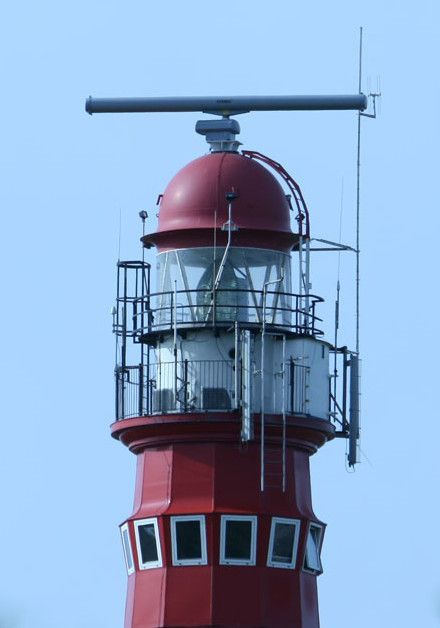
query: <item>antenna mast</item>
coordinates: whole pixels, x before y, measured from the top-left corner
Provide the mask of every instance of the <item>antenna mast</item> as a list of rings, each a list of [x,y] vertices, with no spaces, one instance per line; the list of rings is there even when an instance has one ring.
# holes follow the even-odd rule
[[[359,322],[360,318],[360,165],[361,137],[361,118],[360,111],[358,111],[357,142],[357,180],[356,203],[356,352],[359,356],[360,346],[360,326]],[[362,52],[363,28],[360,26],[359,53],[358,89],[360,95],[361,94],[362,84]]]

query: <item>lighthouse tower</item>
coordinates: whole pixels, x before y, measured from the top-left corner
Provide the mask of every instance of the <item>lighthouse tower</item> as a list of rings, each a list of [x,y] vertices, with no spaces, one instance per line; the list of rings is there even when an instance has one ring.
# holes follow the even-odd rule
[[[319,316],[320,297],[309,293],[311,236],[308,211],[299,186],[278,163],[258,153],[239,150],[237,122],[224,115],[223,119],[197,122],[196,130],[207,138],[211,152],[188,163],[172,179],[159,199],[158,230],[142,236],[143,247],[155,249],[156,261],[118,261],[118,291],[113,323],[118,345],[116,371],[116,420],[111,427],[112,436],[122,442],[138,459],[133,513],[120,525],[128,577],[125,628],[144,628],[164,626],[229,626],[319,628],[317,589],[325,524],[317,518],[312,507],[309,459],[323,444],[337,436],[350,437],[352,465],[357,435],[357,355],[324,339]],[[336,401],[330,373],[330,360],[342,360],[342,399]],[[110,108],[89,99],[88,112],[150,109]],[[365,108],[365,98],[359,95],[355,104],[338,108]]]

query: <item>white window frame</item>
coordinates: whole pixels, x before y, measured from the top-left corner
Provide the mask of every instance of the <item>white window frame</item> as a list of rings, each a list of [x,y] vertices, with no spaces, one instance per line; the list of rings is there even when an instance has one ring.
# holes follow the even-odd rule
[[[157,518],[147,518],[145,519],[134,520],[134,524],[136,545],[139,569],[144,570],[155,568],[159,568],[163,566],[160,537]],[[152,525],[154,526],[157,554],[158,558],[154,561],[142,562],[142,556],[141,545],[139,531],[139,527],[145,525]]]
[[[301,522],[297,519],[277,517],[272,517],[269,542],[267,560],[267,566],[276,568],[289,569],[295,569],[296,564]],[[292,525],[294,528],[294,536],[291,560],[289,563],[284,563],[274,560],[273,559],[273,549],[275,537],[276,524]]]
[[[128,575],[131,575],[135,570],[134,558],[133,554],[129,528],[128,522],[127,522],[120,526],[121,539],[123,550],[125,563]],[[124,542],[124,533],[126,533],[127,537],[128,548],[126,546]],[[129,565],[129,558],[130,557],[131,561],[131,568]],[[127,552],[127,548],[130,555],[128,558]]]
[[[172,558],[172,562],[173,566],[182,566],[207,565],[207,555],[206,532],[206,523],[204,515],[181,515],[177,516],[171,516],[170,518]],[[198,559],[178,559],[177,544],[176,523],[181,522],[182,521],[198,521],[200,525],[201,557]]]
[[[305,572],[317,575],[321,574],[323,572],[321,558],[321,551],[323,539],[324,527],[316,522],[311,522],[307,529],[307,534],[306,538],[304,558],[303,569]],[[307,558],[307,545],[309,537],[312,533],[311,530],[313,529],[317,530],[319,534],[318,543],[316,544],[317,556],[319,564],[319,569],[311,568],[306,566]]]
[[[257,515],[221,515],[220,538],[220,556],[219,563],[223,565],[231,565],[254,566],[256,563],[256,559],[257,523]],[[251,551],[249,559],[234,559],[226,558],[225,554],[226,544],[226,529],[228,521],[247,521],[251,522]]]

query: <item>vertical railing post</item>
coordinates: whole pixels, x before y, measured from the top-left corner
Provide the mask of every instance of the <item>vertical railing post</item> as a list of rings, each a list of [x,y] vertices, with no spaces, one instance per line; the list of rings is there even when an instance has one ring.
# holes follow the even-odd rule
[[[348,432],[347,409],[347,381],[348,367],[347,348],[343,346],[343,372],[342,395],[342,418],[343,424],[342,428],[344,432]]]
[[[141,279],[140,298],[139,296],[140,304],[140,319],[141,337],[144,332],[144,306],[145,308],[144,301],[144,280],[145,270],[144,265],[142,265],[141,270]],[[139,327],[139,323],[138,322],[137,328]]]
[[[146,414],[148,415],[152,413],[152,404],[151,399],[152,395],[150,392],[150,378],[151,374],[150,369],[150,346],[148,346],[147,351],[146,357],[147,361],[146,364],[147,372],[145,380],[146,380]]]
[[[179,402],[178,395],[178,377],[177,370],[178,366],[177,357],[177,282],[176,279],[174,283],[173,304],[173,344],[174,366],[174,392],[176,410]]]
[[[293,416],[295,410],[294,403],[295,398],[294,389],[295,384],[294,367],[295,367],[294,362],[292,357],[290,357],[290,397],[291,413]]]
[[[239,374],[238,370],[239,350],[238,326],[238,322],[236,320],[234,330],[235,334],[234,351],[234,409],[237,410],[239,409]]]
[[[120,377],[119,379],[120,383],[120,418],[125,418],[125,367],[119,371]]]
[[[138,375],[139,379],[138,386],[138,415],[143,417],[143,366],[144,365],[140,364],[138,370]]]
[[[328,417],[329,419],[334,418],[336,418],[336,408],[337,410],[336,401],[336,397],[332,398],[332,377],[330,374],[328,381],[328,411],[327,409]],[[333,401],[334,410],[332,413],[332,402]]]
[[[286,490],[286,438],[287,434],[286,407],[286,337],[287,336],[283,335],[282,356],[282,489],[284,493]]]
[[[188,359],[185,359],[184,362],[184,388],[183,386],[184,392],[184,412],[186,413],[188,410]]]
[[[297,332],[299,331],[298,326],[299,328],[299,307],[300,303],[299,298],[300,297],[296,296],[295,319],[295,331]]]
[[[119,371],[118,367],[115,367],[115,417],[117,421],[121,418],[120,414],[119,401]]]

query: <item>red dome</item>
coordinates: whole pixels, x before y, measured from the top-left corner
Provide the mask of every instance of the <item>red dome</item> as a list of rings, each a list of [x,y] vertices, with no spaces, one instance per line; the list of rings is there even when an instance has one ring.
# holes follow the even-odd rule
[[[272,173],[259,163],[238,153],[224,152],[206,155],[191,162],[178,172],[166,188],[160,206],[158,232],[144,237],[145,246],[157,245],[161,250],[196,246],[212,246],[215,226],[217,233],[217,244],[221,246],[226,241],[227,233],[221,229],[228,219],[228,204],[226,193],[233,191],[238,195],[232,206],[232,221],[239,229],[233,232],[232,246],[251,246],[283,250],[290,250],[296,239],[290,228],[290,209],[283,189]]]

